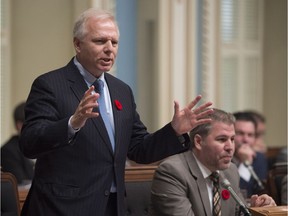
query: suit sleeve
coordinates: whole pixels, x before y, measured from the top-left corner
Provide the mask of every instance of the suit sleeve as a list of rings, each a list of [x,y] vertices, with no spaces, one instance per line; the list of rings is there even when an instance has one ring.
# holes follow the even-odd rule
[[[187,196],[187,186],[177,171],[173,166],[159,166],[155,173],[154,179],[152,184],[151,195],[151,206],[150,210],[151,216],[192,216],[195,214],[192,210],[192,205],[190,201]]]
[[[129,148],[128,154],[128,158],[138,163],[146,164],[161,160],[171,155],[180,153],[186,151],[190,148],[190,140],[188,134],[183,134],[184,141],[180,142],[173,128],[172,127],[171,123],[166,124],[165,126],[153,133],[148,133],[145,125],[143,124],[137,111],[135,102],[132,91],[129,87],[130,93],[126,95],[131,95],[131,108],[133,115],[133,122],[131,138]]]
[[[32,86],[31,91],[27,100],[25,110],[25,122],[22,128],[20,139],[20,148],[26,157],[31,158],[36,158],[43,154],[64,146],[69,145],[68,134],[68,124],[69,116],[66,118],[61,118],[59,112],[59,104],[54,93],[50,87],[50,84],[40,77],[35,80]]]

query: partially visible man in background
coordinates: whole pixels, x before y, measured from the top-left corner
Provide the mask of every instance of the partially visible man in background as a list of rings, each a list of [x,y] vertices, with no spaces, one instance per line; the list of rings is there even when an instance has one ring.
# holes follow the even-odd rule
[[[1,148],[1,171],[5,172],[9,172],[13,174],[16,178],[19,185],[23,185],[30,184],[33,177],[34,171],[34,164],[31,159],[26,158],[20,150],[19,145],[19,136],[24,120],[24,112],[25,102],[23,102],[16,106],[13,115],[14,123],[17,133],[10,138]]]
[[[267,151],[267,146],[264,140],[264,137],[266,133],[266,119],[264,115],[258,112],[253,110],[250,110],[246,112],[251,115],[255,120],[257,124],[256,135],[256,140],[254,144],[253,143],[253,148],[254,150],[265,154]]]
[[[235,130],[236,134],[235,139],[235,151],[234,155],[233,162],[237,165],[240,176],[240,187],[242,191],[247,193],[243,195],[249,197],[253,194],[258,194],[263,192],[265,188],[262,182],[266,181],[267,177],[267,160],[265,154],[255,151],[253,147],[256,141],[256,137],[257,123],[251,114],[247,112],[235,112],[234,115],[236,119],[235,126]]]

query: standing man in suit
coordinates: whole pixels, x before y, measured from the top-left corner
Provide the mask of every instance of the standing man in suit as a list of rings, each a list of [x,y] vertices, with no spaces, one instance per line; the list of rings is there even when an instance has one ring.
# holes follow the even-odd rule
[[[34,162],[24,156],[19,147],[19,137],[22,126],[25,118],[24,113],[25,102],[22,102],[16,106],[13,113],[13,117],[15,128],[18,134],[13,135],[1,148],[1,171],[6,172],[10,172],[16,177],[18,185],[25,186],[30,184],[33,177],[34,171]]]
[[[213,183],[210,178],[211,173],[218,173],[221,183],[225,177],[231,183],[231,187],[239,194],[239,177],[237,169],[235,165],[231,163],[234,151],[234,139],[235,135],[234,124],[234,119],[233,115],[217,109],[213,109],[213,113],[209,117],[213,122],[200,125],[194,128],[190,133],[190,137],[192,145],[192,151],[188,151],[183,153],[172,156],[163,161],[156,170],[152,184],[151,195],[151,203],[150,216],[190,216],[195,215],[207,216],[216,215],[212,213],[213,207],[213,191],[212,193]],[[230,195],[229,190],[224,190],[220,184],[220,203],[221,215],[228,216],[236,215],[239,211],[235,201]],[[261,196],[255,195],[251,197],[251,206],[260,206],[275,205],[274,200],[266,194]]]
[[[37,158],[33,182],[22,211],[22,215],[31,215],[92,216],[124,216],[124,197],[125,193],[124,176],[126,157],[138,163],[152,163],[174,154],[188,150],[190,144],[188,132],[197,125],[211,121],[204,116],[214,111],[206,108],[212,105],[208,102],[194,109],[194,107],[202,97],[198,96],[181,111],[178,103],[174,102],[174,115],[171,122],[152,134],[148,133],[137,112],[132,91],[128,85],[108,73],[115,62],[118,48],[119,36],[119,30],[114,17],[108,12],[89,9],[80,15],[74,26],[74,47],[77,55],[64,67],[39,76],[33,83],[27,102],[25,110],[26,117],[21,136],[20,145],[23,152],[27,157]],[[101,110],[101,102],[102,98],[106,107]],[[105,86],[99,87],[100,82]]]

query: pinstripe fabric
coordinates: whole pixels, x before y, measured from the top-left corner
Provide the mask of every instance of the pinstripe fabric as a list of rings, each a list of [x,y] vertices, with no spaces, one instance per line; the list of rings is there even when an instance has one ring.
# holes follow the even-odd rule
[[[125,211],[124,198],[125,191],[124,180],[125,161],[127,156],[139,163],[149,163],[162,159],[167,156],[187,150],[190,146],[183,147],[179,142],[170,124],[168,124],[154,134],[149,135],[138,114],[131,89],[123,82],[109,74],[105,74],[105,79],[109,89],[114,119],[116,145],[114,154],[104,123],[101,118],[88,119],[85,125],[75,136],[72,141],[68,139],[68,120],[75,111],[84,93],[88,87],[71,59],[67,66],[39,76],[33,83],[27,102],[25,112],[26,118],[20,140],[20,147],[25,156],[32,158],[37,158],[35,169],[35,176],[21,215],[50,216],[54,215],[73,216],[88,216],[92,215],[103,216],[105,211],[113,178],[117,185],[117,196],[118,216],[123,216]],[[114,100],[119,100],[123,107],[121,111],[116,109]],[[189,139],[187,135],[187,144]]]

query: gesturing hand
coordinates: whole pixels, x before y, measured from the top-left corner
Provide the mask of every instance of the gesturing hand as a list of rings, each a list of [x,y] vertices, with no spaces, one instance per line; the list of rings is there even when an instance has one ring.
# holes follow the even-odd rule
[[[87,119],[96,117],[100,116],[98,112],[93,112],[93,108],[96,107],[98,107],[97,99],[98,99],[100,95],[97,93],[93,94],[94,88],[94,86],[91,86],[85,93],[78,106],[76,110],[71,119],[71,125],[74,129],[78,129],[83,127],[85,124]]]
[[[204,117],[213,112],[213,109],[207,109],[208,107],[212,105],[212,103],[208,102],[204,104],[193,110],[192,110],[199,101],[201,100],[202,96],[198,95],[195,99],[188,104],[183,110],[180,110],[179,105],[179,103],[175,101],[174,104],[174,115],[171,124],[177,135],[182,135],[182,134],[190,132],[192,129],[201,124],[207,123],[211,121],[211,119]]]

